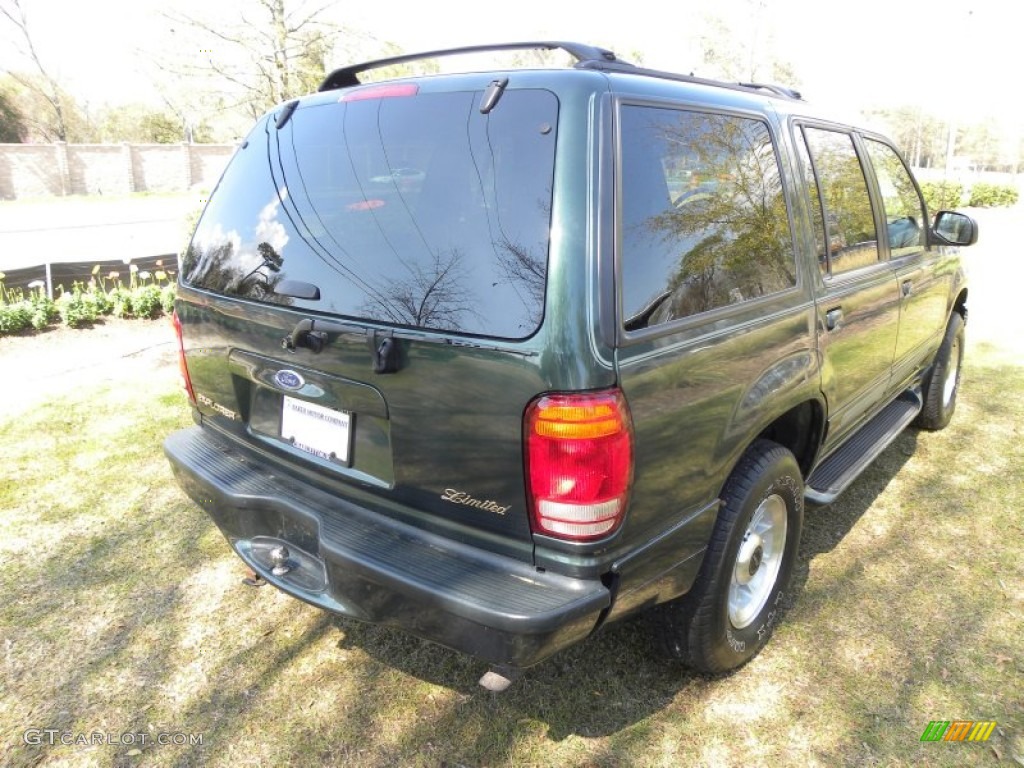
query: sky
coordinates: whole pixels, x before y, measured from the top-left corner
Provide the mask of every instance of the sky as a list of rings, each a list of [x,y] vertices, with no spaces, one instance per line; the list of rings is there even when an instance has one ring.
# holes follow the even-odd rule
[[[642,0],[605,5],[526,0],[503,4],[471,4],[449,0],[336,3],[330,12],[336,22],[411,51],[493,42],[547,39],[571,40],[609,47],[628,60],[630,52],[641,51],[645,66],[704,75],[694,38],[710,14],[719,16],[728,31],[727,38],[754,44],[792,63],[805,99],[823,105],[886,106],[915,103],[936,114],[963,111],[967,123],[977,116],[990,116],[1004,123],[1024,124],[1024,100],[1016,99],[1010,80],[1024,72],[1017,25],[1010,19],[1012,5],[989,0],[860,0],[855,4],[821,0],[723,0],[667,3]],[[94,105],[132,99],[153,99],[152,53],[158,41],[166,41],[170,24],[160,11],[171,8],[200,17],[215,13],[236,18],[243,8],[253,8],[257,0],[178,0],[171,6],[163,0],[22,0],[41,56],[60,81],[70,84],[69,90]],[[11,45],[0,45],[0,69],[24,67]]]

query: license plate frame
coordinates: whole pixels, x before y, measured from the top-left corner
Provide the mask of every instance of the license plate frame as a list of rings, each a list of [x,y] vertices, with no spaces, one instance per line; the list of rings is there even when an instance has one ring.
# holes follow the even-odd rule
[[[297,449],[330,462],[350,466],[353,417],[351,412],[333,409],[314,403],[285,395],[282,400],[280,435],[282,439]]]

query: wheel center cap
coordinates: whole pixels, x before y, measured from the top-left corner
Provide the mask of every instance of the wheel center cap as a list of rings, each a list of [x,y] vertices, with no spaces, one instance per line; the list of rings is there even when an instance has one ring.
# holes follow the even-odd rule
[[[763,559],[763,546],[758,546],[750,557],[748,573],[753,576],[759,569]]]
[[[758,570],[763,560],[764,553],[762,536],[754,533],[748,533],[740,547],[734,570],[734,577],[737,583],[743,585],[749,583],[753,576]]]

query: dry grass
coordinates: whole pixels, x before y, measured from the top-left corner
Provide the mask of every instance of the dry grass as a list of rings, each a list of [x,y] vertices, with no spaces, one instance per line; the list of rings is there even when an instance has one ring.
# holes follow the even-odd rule
[[[724,679],[708,680],[661,661],[650,650],[643,621],[619,625],[533,669],[507,693],[496,697],[475,686],[482,667],[473,660],[392,631],[334,618],[272,590],[241,587],[242,567],[214,527],[176,488],[160,449],[161,437],[189,421],[167,345],[72,376],[54,368],[20,394],[3,393],[15,405],[0,418],[0,460],[5,468],[0,493],[0,762],[9,765],[281,765],[566,766],[789,765],[808,766],[1024,764],[1024,568],[1020,554],[1024,531],[1024,361],[1009,341],[971,332],[968,372],[954,424],[941,433],[909,432],[900,437],[834,507],[809,513],[801,561],[787,616],[767,650],[744,669]],[[23,740],[29,727],[76,734],[169,733],[202,734],[202,745],[30,745]],[[987,744],[921,744],[920,736],[930,719],[998,720],[1000,726]],[[3,371],[36,347],[50,341],[43,337],[0,345]],[[140,346],[165,341],[163,325],[142,325],[150,330]],[[56,333],[50,355],[83,335]]]

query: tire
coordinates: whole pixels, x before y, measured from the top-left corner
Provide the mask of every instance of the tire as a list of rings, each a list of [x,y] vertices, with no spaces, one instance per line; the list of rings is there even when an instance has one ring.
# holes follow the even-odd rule
[[[965,340],[964,321],[959,312],[954,312],[949,320],[942,343],[937,352],[930,371],[925,380],[923,407],[914,423],[919,427],[929,430],[939,430],[947,426],[954,414],[960,382]]]
[[[722,504],[701,570],[689,594],[660,608],[656,614],[661,643],[666,651],[700,673],[718,674],[734,670],[749,661],[766,645],[780,614],[780,606],[790,581],[798,551],[803,515],[803,481],[799,467],[791,451],[773,442],[758,439],[748,450],[728,478],[721,495]]]

